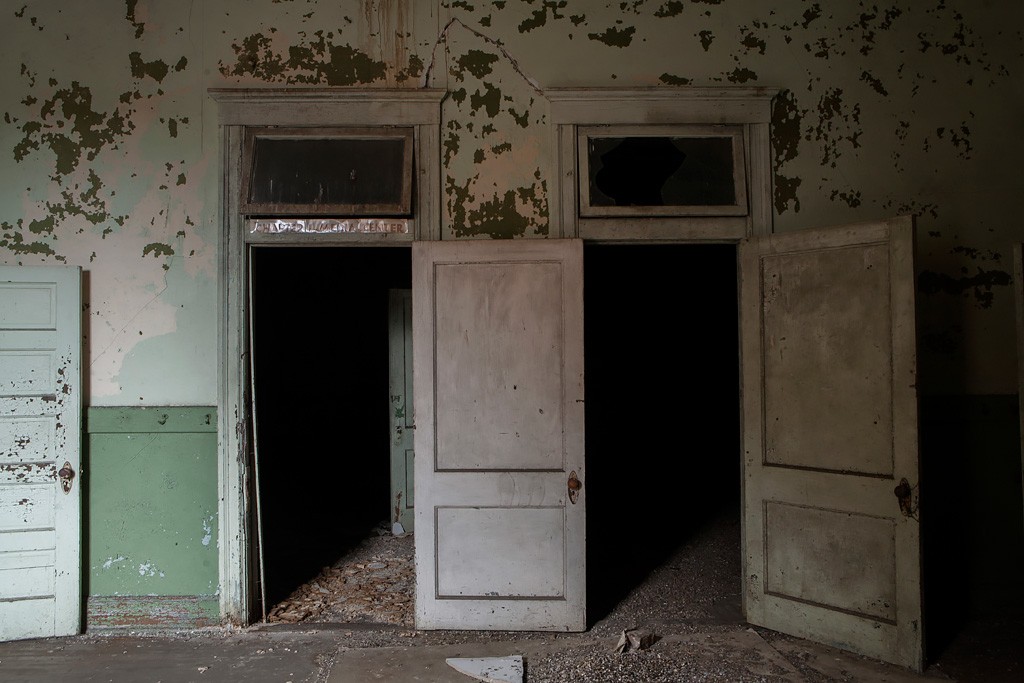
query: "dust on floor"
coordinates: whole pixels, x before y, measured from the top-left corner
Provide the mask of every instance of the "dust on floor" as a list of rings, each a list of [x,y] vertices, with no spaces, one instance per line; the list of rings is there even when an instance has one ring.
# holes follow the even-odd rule
[[[374,624],[412,627],[415,588],[413,535],[408,533],[397,536],[376,531],[331,566],[324,567],[314,578],[294,590],[286,599],[268,610],[267,623],[335,623]]]

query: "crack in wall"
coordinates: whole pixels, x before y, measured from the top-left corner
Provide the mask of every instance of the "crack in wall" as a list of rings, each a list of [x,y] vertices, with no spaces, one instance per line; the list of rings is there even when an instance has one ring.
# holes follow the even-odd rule
[[[425,88],[429,87],[431,75],[436,59],[437,47],[442,44],[448,45],[448,34],[454,26],[458,25],[489,44],[495,46],[507,61],[513,70],[539,94],[543,95],[543,91],[539,83],[524,72],[516,58],[511,55],[500,41],[491,38],[483,33],[472,28],[456,17],[449,20],[439,34],[432,47],[430,58],[425,68],[420,83],[420,87]]]

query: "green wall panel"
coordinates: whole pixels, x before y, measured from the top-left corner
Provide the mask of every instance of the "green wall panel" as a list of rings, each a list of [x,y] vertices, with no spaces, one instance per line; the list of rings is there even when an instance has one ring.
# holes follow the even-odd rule
[[[159,408],[91,408],[87,410],[86,528],[85,547],[87,592],[89,596],[207,596],[215,594],[218,586],[217,519],[217,456],[216,409],[211,407]]]

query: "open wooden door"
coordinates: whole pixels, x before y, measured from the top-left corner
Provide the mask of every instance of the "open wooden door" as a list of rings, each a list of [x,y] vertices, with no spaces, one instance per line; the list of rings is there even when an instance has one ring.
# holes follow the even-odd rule
[[[389,414],[391,438],[390,443],[390,473],[391,491],[390,502],[392,530],[410,532],[414,531],[414,451],[413,436],[415,427],[412,412],[412,347],[412,292],[407,289],[391,289],[389,293]]]
[[[923,665],[920,570],[915,314],[912,218],[899,219],[748,239],[740,246],[744,488],[744,609],[748,622],[920,670]]]
[[[413,283],[416,527],[416,627],[423,629],[447,629],[581,631],[585,629],[585,515],[582,245],[580,240],[418,242],[413,245]]]
[[[1016,326],[1018,374],[1018,401],[1020,424],[1022,476],[1022,485],[1024,485],[1024,243],[1016,243],[1014,247],[1014,288],[1016,311]]]
[[[81,620],[81,362],[81,272],[79,267],[24,267],[0,266],[0,641],[78,634]]]

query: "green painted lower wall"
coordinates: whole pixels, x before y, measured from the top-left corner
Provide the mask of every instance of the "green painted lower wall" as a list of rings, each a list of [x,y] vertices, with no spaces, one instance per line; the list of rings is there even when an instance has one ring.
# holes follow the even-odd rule
[[[217,454],[216,409],[212,407],[91,407],[86,414],[87,447],[84,476],[84,576],[87,601],[86,628],[159,626],[196,627],[219,622],[217,526]]]
[[[216,409],[212,407],[90,408],[86,416],[84,579],[87,602],[86,628],[200,627],[219,623],[217,524],[217,456]],[[1019,609],[1024,598],[1018,574],[1024,563],[1024,511],[1022,507],[1020,439],[1017,395],[924,396],[921,400],[922,517],[923,521],[925,592],[932,604],[932,632],[940,641],[944,624],[953,624],[972,613]]]

